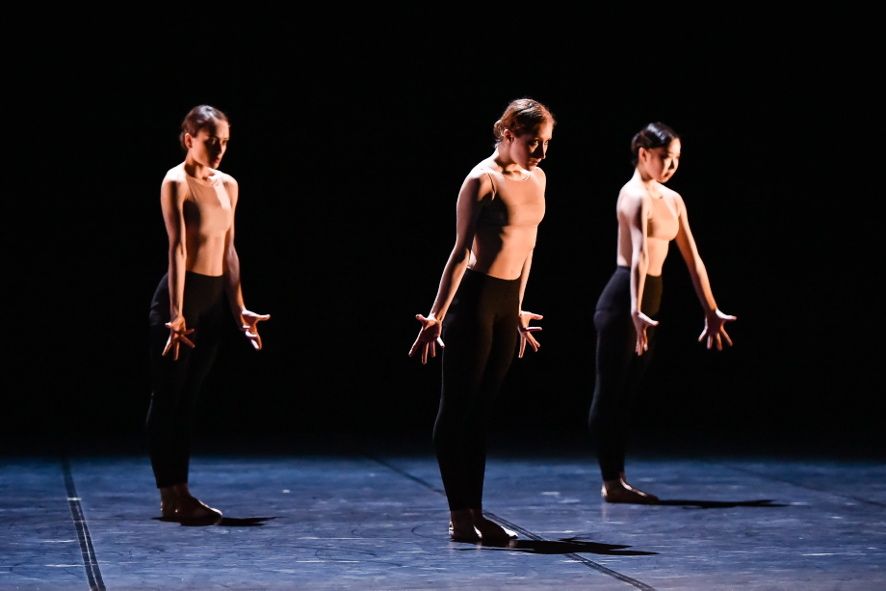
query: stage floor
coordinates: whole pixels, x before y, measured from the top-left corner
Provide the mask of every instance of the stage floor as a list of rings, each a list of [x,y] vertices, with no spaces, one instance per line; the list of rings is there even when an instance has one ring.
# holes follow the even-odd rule
[[[506,548],[450,542],[447,535],[448,513],[436,463],[429,449],[418,444],[404,454],[387,451],[221,454],[195,453],[191,469],[191,491],[226,513],[219,525],[189,526],[159,520],[159,502],[146,456],[115,451],[4,456],[0,468],[0,589],[45,590],[312,589],[411,590],[429,589],[684,590],[886,590],[886,463],[879,459],[673,454],[628,459],[632,482],[662,497],[662,505],[612,505],[600,501],[597,464],[580,454],[489,452],[484,506],[490,517],[519,532],[519,539]]]

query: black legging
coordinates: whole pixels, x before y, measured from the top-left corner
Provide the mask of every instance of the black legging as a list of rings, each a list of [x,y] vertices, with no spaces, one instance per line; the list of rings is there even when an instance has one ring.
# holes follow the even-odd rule
[[[167,274],[160,281],[152,298],[150,312],[152,393],[146,421],[149,451],[157,488],[188,482],[188,475],[193,414],[202,385],[213,363],[219,346],[224,308],[224,280],[222,276],[215,277],[186,272],[184,298],[184,315],[187,327],[196,331],[188,337],[196,344],[194,350],[182,343],[179,358],[176,362],[172,351],[163,357],[162,353],[170,333],[165,323],[169,321],[169,296]]]
[[[624,470],[625,452],[630,424],[630,417],[643,376],[652,358],[655,340],[655,328],[648,327],[649,349],[640,356],[635,354],[636,334],[631,316],[630,281],[630,268],[618,266],[599,297],[595,310],[594,321],[597,334],[596,349],[596,376],[593,398],[589,418],[590,431],[596,442],[598,460],[603,480],[615,480]],[[647,315],[654,318],[659,311],[662,292],[662,277],[646,275],[643,297],[640,309]]]
[[[503,280],[467,269],[443,325],[442,384],[440,403],[433,431],[433,441],[450,510],[481,509],[486,456],[486,421],[490,403],[498,392],[514,356],[518,338],[519,280]]]

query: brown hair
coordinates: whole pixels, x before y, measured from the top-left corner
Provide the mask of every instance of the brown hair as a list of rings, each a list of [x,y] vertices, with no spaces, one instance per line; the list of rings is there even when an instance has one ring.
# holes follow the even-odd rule
[[[228,122],[228,118],[226,114],[219,109],[209,105],[204,104],[193,107],[184,118],[181,124],[181,132],[179,137],[182,147],[186,149],[184,141],[184,137],[186,133],[195,138],[199,130],[210,125],[212,121],[223,121]]]
[[[554,116],[550,110],[543,104],[531,98],[520,98],[510,102],[501,117],[494,123],[493,132],[497,143],[501,141],[505,130],[509,130],[517,136],[536,128],[547,121],[556,124]]]

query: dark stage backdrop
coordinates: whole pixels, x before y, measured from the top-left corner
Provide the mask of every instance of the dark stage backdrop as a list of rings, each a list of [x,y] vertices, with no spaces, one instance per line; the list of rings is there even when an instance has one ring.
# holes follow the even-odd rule
[[[676,247],[666,266],[659,355],[636,419],[645,431],[676,438],[689,433],[763,441],[800,433],[822,441],[878,443],[884,407],[875,373],[881,363],[879,261],[881,116],[874,108],[868,41],[860,34],[838,50],[809,42],[809,33],[743,18],[741,33],[721,27],[630,29],[634,21],[604,18],[575,31],[569,14],[555,13],[541,23],[505,23],[479,31],[466,24],[446,35],[422,29],[341,28],[269,18],[258,25],[235,18],[185,26],[158,23],[150,30],[53,27],[46,36],[50,58],[7,50],[6,120],[13,133],[15,193],[7,196],[7,340],[4,427],[7,434],[139,434],[148,402],[147,305],[166,264],[166,237],[160,213],[159,186],[166,170],[183,160],[177,137],[181,118],[195,103],[212,103],[228,113],[233,137],[222,167],[241,183],[236,235],[247,305],[274,318],[262,326],[266,349],[257,355],[232,331],[207,387],[200,429],[223,434],[375,433],[429,436],[438,399],[439,363],[422,367],[406,353],[419,328],[413,315],[428,311],[453,240],[456,193],[468,169],[493,151],[492,124],[511,99],[529,95],[548,104],[559,120],[544,168],[548,175],[547,214],[541,228],[524,307],[544,314],[541,351],[515,363],[500,401],[497,428],[545,437],[583,431],[593,386],[593,303],[614,267],[615,197],[632,172],[628,147],[631,135],[650,120],[666,121],[684,136],[682,166],[670,185],[682,194],[721,309],[740,317],[731,327],[736,348],[714,355],[695,342],[704,320]],[[840,32],[843,22],[817,24],[820,39]]]

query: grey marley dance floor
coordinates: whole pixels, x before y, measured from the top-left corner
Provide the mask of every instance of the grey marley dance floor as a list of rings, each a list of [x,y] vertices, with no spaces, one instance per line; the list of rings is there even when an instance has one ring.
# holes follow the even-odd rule
[[[886,464],[874,459],[673,455],[628,459],[633,482],[659,495],[664,503],[654,506],[603,504],[595,462],[577,454],[489,453],[484,505],[490,516],[520,533],[510,547],[489,547],[448,541],[448,514],[436,464],[430,450],[414,445],[412,454],[384,452],[211,455],[194,453],[191,482],[193,492],[226,513],[221,524],[190,527],[158,520],[158,500],[147,458],[139,455],[60,454],[5,456],[0,467],[0,589],[44,590],[312,589],[411,590],[431,589],[682,590],[869,590],[886,588]]]

